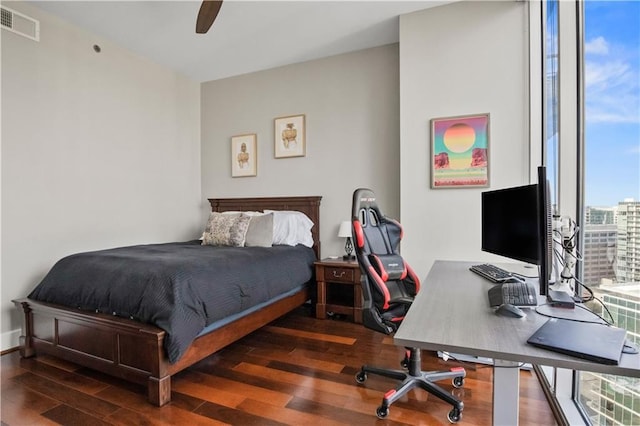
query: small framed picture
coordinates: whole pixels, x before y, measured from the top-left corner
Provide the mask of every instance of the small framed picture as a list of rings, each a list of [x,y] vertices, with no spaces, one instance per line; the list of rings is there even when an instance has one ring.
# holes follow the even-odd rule
[[[232,136],[231,141],[231,163],[232,177],[242,177],[257,176],[257,134],[245,134],[243,135]]]
[[[489,114],[478,114],[444,118],[431,119],[431,188],[456,188],[485,187],[489,186]]]
[[[302,157],[306,155],[305,117],[306,115],[296,115],[292,116],[274,118],[275,137],[275,143],[274,148],[275,158]]]

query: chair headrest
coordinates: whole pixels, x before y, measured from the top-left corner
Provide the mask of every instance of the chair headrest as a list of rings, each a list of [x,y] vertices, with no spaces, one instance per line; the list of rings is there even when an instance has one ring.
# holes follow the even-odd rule
[[[377,203],[376,197],[374,192],[367,188],[360,188],[355,190],[353,194],[352,205],[352,218],[358,218],[361,211],[370,209],[375,211],[376,215],[380,218],[384,217]]]

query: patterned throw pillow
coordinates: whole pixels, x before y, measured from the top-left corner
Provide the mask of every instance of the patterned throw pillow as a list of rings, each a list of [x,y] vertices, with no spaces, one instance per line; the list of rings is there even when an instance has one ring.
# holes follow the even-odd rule
[[[243,214],[223,214],[216,212],[211,212],[203,237],[202,245],[225,246],[234,246],[239,247],[244,246],[245,238],[249,223],[251,218]]]
[[[249,215],[241,214],[236,220],[234,224],[231,227],[229,233],[229,241],[231,246],[242,247],[245,245],[245,239],[251,218]]]

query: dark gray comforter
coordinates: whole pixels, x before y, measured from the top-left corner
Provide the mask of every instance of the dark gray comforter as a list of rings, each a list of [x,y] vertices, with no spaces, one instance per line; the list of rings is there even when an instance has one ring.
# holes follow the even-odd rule
[[[177,361],[202,329],[209,324],[268,300],[312,279],[315,255],[312,249],[303,246],[245,247],[225,247],[201,246],[199,240],[189,242],[132,246],[71,255],[60,260],[28,297],[35,300],[125,317],[156,325],[167,333],[164,344],[170,362]]]

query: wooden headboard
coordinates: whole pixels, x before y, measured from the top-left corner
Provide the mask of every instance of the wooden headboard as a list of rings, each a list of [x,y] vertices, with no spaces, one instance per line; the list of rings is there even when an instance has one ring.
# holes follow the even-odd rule
[[[318,259],[320,259],[320,210],[321,196],[296,196],[294,197],[268,197],[246,198],[214,198],[208,199],[211,206],[212,211],[216,212],[233,211],[261,211],[265,209],[276,210],[290,210],[299,211],[305,214],[315,223],[311,231],[314,243],[313,248]]]

